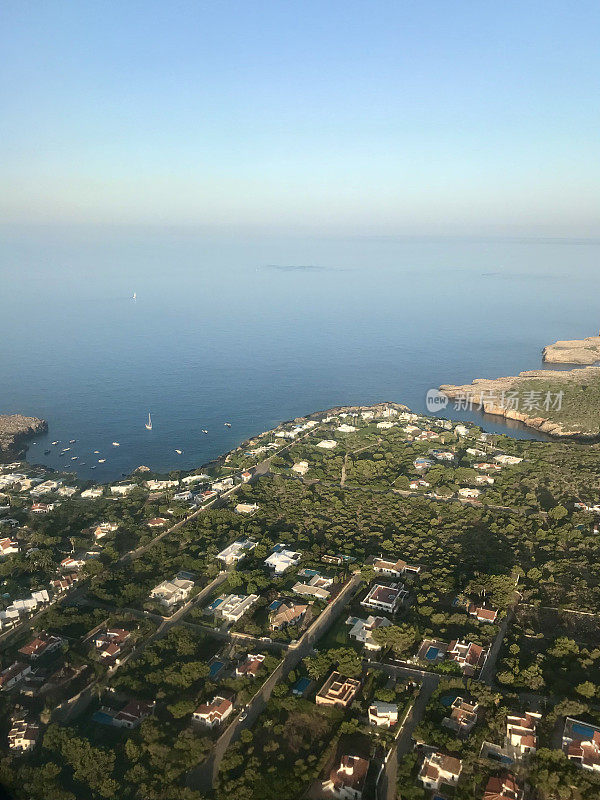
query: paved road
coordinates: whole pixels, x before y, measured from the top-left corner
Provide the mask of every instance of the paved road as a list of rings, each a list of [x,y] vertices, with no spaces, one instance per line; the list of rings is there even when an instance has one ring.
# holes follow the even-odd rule
[[[440,680],[440,676],[414,669],[372,662],[371,665],[394,677],[408,677],[421,681],[421,688],[419,694],[406,715],[394,747],[379,781],[377,793],[378,800],[395,800],[397,793],[396,785],[398,764],[406,754],[413,750],[413,732],[422,719],[427,705]]]
[[[237,714],[216,742],[208,759],[188,774],[187,787],[202,792],[211,791],[216,781],[219,767],[228,746],[239,737],[242,730],[251,727],[264,709],[276,684],[283,678],[304,658],[309,655],[315,642],[325,633],[351,600],[361,583],[361,574],[356,572],[329,606],[328,605],[307,630],[295,646],[291,644],[283,660],[254,696],[246,708],[246,715],[244,719],[240,719],[241,712]]]

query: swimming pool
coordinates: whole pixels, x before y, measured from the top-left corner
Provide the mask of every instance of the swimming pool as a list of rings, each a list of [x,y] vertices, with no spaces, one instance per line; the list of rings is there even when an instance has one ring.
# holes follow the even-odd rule
[[[425,655],[425,659],[429,661],[434,661],[438,659],[440,653],[439,648],[433,647],[429,647]]]
[[[571,729],[572,733],[584,739],[592,739],[596,729],[591,726],[586,725],[579,723],[573,723]]]
[[[220,661],[215,661],[210,665],[209,674],[209,678],[213,678],[216,677],[223,667],[224,663]]]

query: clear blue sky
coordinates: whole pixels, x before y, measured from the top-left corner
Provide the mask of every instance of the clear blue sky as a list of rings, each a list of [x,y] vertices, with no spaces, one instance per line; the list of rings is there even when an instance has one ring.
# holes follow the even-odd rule
[[[517,230],[580,235],[600,235],[600,150],[599,146],[600,6],[597,2],[514,2],[399,0],[394,2],[215,0],[209,2],[106,0],[4,0],[0,13],[0,58],[2,65],[2,120],[0,138],[0,218],[9,223],[143,223],[397,233],[507,231]]]

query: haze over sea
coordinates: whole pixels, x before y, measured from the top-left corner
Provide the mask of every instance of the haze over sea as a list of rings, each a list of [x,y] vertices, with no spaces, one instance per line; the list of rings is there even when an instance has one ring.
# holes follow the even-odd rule
[[[112,480],[142,464],[159,471],[200,466],[248,438],[285,420],[336,405],[397,401],[424,412],[426,390],[442,383],[465,383],[476,377],[495,377],[541,366],[541,347],[557,339],[596,335],[599,325],[598,303],[600,242],[594,240],[511,238],[316,237],[203,233],[190,229],[12,228],[1,233],[0,280],[2,291],[0,413],[18,412],[47,419],[50,431],[29,447],[28,460],[63,469],[75,468],[83,479]],[[475,420],[489,430],[510,430],[492,418],[451,411],[448,415]],[[62,459],[50,441],[78,440]],[[144,429],[148,411],[152,411],[153,431]],[[513,428],[512,435],[530,436],[523,428]]]

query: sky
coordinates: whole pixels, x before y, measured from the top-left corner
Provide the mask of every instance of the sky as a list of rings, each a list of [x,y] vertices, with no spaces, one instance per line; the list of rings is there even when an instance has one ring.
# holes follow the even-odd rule
[[[253,1],[113,0],[3,0],[0,11],[0,220],[7,225],[142,225],[388,234],[469,233],[527,233],[595,237],[600,235],[600,155],[599,151],[600,9],[598,2],[418,0],[356,2],[352,0]]]

